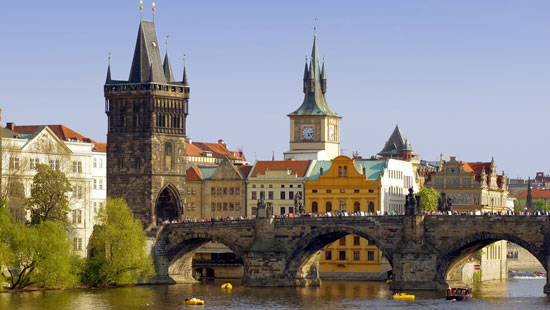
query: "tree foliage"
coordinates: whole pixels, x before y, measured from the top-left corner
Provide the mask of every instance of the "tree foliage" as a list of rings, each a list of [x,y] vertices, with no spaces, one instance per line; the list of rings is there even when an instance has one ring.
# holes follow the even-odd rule
[[[75,285],[78,279],[73,270],[70,249],[70,243],[67,239],[67,234],[64,227],[59,223],[51,221],[42,222],[33,226],[28,226],[21,222],[12,223],[10,213],[3,207],[0,211],[0,264],[2,277],[8,282],[10,289],[21,289],[33,285],[45,287],[67,287]]]
[[[31,197],[26,201],[31,212],[31,222],[33,225],[50,220],[56,221],[61,223],[68,224],[69,201],[66,194],[72,190],[70,183],[66,176],[63,172],[53,169],[49,166],[44,164],[38,164],[36,168],[37,172],[33,179],[33,184],[31,190]]]
[[[153,274],[152,260],[147,250],[146,237],[141,221],[134,219],[131,210],[123,199],[115,199],[107,198],[106,207],[100,209],[97,220],[100,225],[96,225],[89,246],[94,256],[88,260],[85,273],[85,278],[89,283],[100,286],[135,284],[141,279],[145,279]]]
[[[422,187],[418,193],[421,197],[423,211],[429,211],[427,212],[437,211],[438,207],[438,202],[439,192],[436,190],[432,188]]]
[[[537,199],[532,203],[533,207],[534,210],[538,210],[546,212],[546,211],[550,211],[550,206],[547,206],[544,200],[542,199]]]

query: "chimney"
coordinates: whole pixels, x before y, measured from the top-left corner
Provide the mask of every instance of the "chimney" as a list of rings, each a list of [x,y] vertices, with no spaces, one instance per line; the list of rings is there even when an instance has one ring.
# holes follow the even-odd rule
[[[192,144],[192,137],[187,137],[187,142],[190,144]]]
[[[323,169],[321,166],[320,171],[320,175],[323,175]]]
[[[363,171],[363,175],[366,176],[366,169],[364,166],[362,170]]]
[[[224,146],[226,149],[227,147],[227,146],[223,139],[219,139],[218,142],[218,144],[220,144]]]
[[[13,122],[9,122],[6,124],[6,128],[12,131],[14,131],[15,125]]]

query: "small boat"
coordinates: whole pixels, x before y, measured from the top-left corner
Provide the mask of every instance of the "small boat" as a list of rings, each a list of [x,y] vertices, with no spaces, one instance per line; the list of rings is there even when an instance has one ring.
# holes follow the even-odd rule
[[[232,284],[230,283],[225,283],[221,285],[221,288],[224,289],[231,290],[232,288]]]
[[[203,300],[196,298],[186,298],[183,303],[186,305],[204,305],[204,300]]]
[[[472,298],[472,293],[470,288],[462,288],[458,287],[460,288],[448,288],[446,292],[446,300],[455,300],[459,301],[468,300]]]
[[[415,299],[415,295],[411,295],[404,293],[398,293],[394,295],[393,294],[393,299],[396,300],[405,300],[414,301]]]
[[[390,284],[392,281],[393,280],[390,279],[386,280],[386,284]]]

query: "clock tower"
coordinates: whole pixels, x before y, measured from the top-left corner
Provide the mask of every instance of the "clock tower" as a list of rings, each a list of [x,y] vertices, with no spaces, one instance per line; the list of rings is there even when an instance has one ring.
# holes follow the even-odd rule
[[[340,124],[341,116],[333,112],[328,105],[326,101],[325,95],[327,88],[327,81],[324,60],[321,66],[317,45],[317,35],[315,32],[309,67],[307,60],[305,65],[303,83],[304,100],[301,106],[295,111],[289,114],[290,122],[290,150],[284,153],[284,159],[309,160],[330,160],[340,155],[339,153],[340,143],[339,139],[340,133]]]

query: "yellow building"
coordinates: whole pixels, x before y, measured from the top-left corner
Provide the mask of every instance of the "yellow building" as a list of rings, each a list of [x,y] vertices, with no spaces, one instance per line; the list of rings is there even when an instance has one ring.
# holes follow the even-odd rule
[[[310,166],[311,161],[307,160],[302,161],[286,160],[284,161],[259,161],[255,164],[248,177],[247,185],[248,197],[247,201],[248,205],[248,214],[254,216],[256,215],[257,204],[262,192],[264,193],[265,201],[272,204],[273,208],[273,214],[279,216],[292,213],[298,213],[295,204],[299,202],[294,199],[301,196],[300,203],[305,204],[303,189],[306,177]]]
[[[386,165],[385,161],[356,161],[346,156],[339,156],[330,161],[316,161],[306,182],[306,212],[316,214],[338,214],[343,211],[352,212],[362,212],[374,214],[380,210],[380,191],[381,187],[380,176]],[[323,277],[374,279],[385,278],[386,264],[383,268],[381,254],[376,246],[369,244],[367,240],[355,235],[348,235],[329,246],[322,255],[320,259],[320,272]]]

